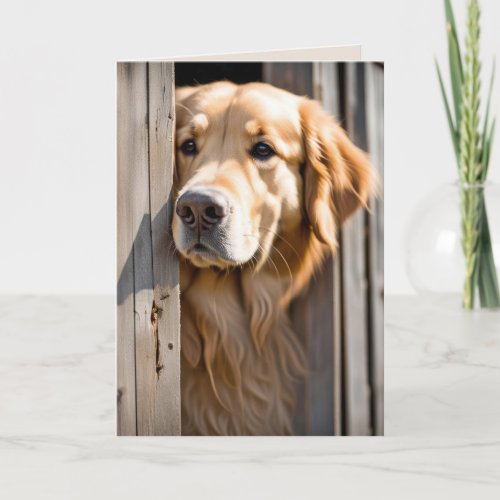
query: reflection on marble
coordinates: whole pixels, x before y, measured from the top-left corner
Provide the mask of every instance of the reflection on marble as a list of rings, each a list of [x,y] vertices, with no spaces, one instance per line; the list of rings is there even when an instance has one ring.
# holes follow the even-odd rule
[[[387,300],[385,324],[385,351],[386,383],[385,402],[386,406],[385,429],[386,436],[421,436],[487,438],[500,438],[500,311],[463,311],[460,306],[460,297],[433,298],[428,300],[394,297]]]
[[[378,498],[419,499],[423,497],[468,498],[473,494],[498,499],[500,488],[500,312],[464,313],[449,300],[424,301],[413,297],[386,298],[385,375],[386,383],[385,438],[115,438],[115,364],[114,301],[112,297],[2,297],[0,303],[0,491],[3,499],[67,499],[110,498],[200,498],[330,498],[340,494],[347,498]]]

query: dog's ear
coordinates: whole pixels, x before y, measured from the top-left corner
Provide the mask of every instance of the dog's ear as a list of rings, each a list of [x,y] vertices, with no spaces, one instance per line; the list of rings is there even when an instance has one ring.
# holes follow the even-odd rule
[[[322,242],[334,249],[336,245],[336,230],[358,207],[366,205],[374,185],[374,170],[366,154],[352,143],[343,129],[322,108],[318,102],[303,97],[299,108],[305,152],[304,191],[305,210],[315,236]]]

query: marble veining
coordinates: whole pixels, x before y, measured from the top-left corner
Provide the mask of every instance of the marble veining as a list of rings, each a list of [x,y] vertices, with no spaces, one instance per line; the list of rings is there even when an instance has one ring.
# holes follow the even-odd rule
[[[418,297],[386,297],[385,340],[385,437],[299,438],[115,438],[115,321],[113,297],[44,296],[0,297],[0,491],[3,498],[71,499],[104,498],[199,498],[331,498],[338,494],[350,498],[468,498],[475,494],[487,498],[500,498],[500,312],[468,312],[462,311],[452,296],[425,300]]]

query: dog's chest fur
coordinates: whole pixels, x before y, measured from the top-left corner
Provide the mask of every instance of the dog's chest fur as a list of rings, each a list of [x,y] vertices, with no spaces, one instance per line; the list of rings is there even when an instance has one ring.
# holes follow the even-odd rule
[[[238,269],[227,274],[204,270],[195,270],[185,263],[181,267],[181,334],[183,355],[181,376],[182,396],[182,434],[189,435],[285,435],[292,433],[292,417],[294,401],[294,382],[304,370],[302,347],[291,327],[285,307],[280,307],[278,297],[283,295],[283,290],[272,276],[267,283],[264,275],[257,282],[254,276]]]

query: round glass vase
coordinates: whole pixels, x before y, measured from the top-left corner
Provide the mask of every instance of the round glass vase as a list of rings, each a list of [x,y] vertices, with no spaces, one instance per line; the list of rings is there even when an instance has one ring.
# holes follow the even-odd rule
[[[406,232],[405,247],[407,272],[411,283],[418,292],[430,296],[437,294],[455,296],[457,303],[461,303],[465,309],[489,308],[495,309],[500,307],[500,185],[489,182],[482,184],[463,184],[458,182],[439,187],[422,201],[415,209]]]

